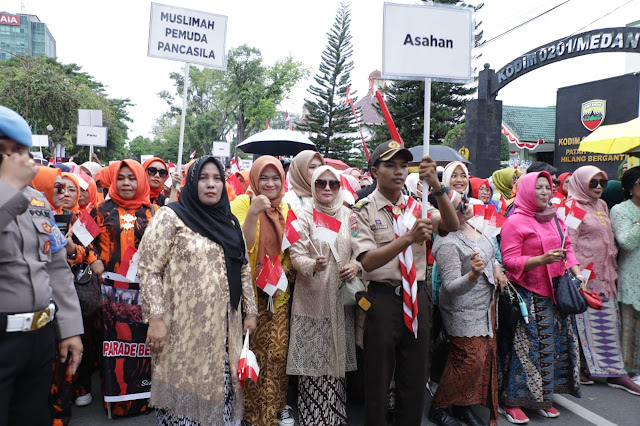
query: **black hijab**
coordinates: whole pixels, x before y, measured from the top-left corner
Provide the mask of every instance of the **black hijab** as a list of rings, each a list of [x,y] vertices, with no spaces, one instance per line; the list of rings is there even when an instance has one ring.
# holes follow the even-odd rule
[[[182,190],[178,201],[168,205],[190,229],[206,237],[222,246],[224,253],[230,292],[230,298],[232,307],[237,310],[242,292],[241,267],[247,263],[245,255],[245,244],[241,228],[238,220],[231,212],[227,192],[223,181],[221,197],[217,204],[208,207],[200,202],[198,194],[198,181],[203,167],[209,162],[213,162],[220,172],[221,177],[224,177],[224,171],[219,161],[215,157],[207,156],[198,159],[190,166],[186,178],[186,184]]]

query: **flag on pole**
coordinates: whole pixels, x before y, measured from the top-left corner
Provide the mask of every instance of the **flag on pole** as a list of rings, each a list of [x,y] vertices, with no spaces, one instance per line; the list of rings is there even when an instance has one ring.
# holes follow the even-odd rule
[[[422,207],[420,203],[416,201],[413,197],[409,197],[403,217],[403,223],[409,232],[414,226],[417,220],[421,215]]]
[[[123,276],[127,278],[128,280],[133,281],[136,279],[138,269],[139,255],[138,250],[131,246],[128,246],[123,256],[118,273]]]
[[[484,226],[486,227],[486,231],[483,233],[489,237],[494,237],[500,234],[502,227],[507,220],[508,219],[498,213],[492,208],[488,208],[485,210],[484,221]]]
[[[327,242],[329,245],[333,244],[337,238],[340,229],[341,223],[340,221],[315,209],[313,211],[313,223],[314,221],[313,237],[318,240]]]
[[[71,167],[71,173],[75,175],[78,179],[79,186],[84,190],[86,191],[88,188],[91,181],[91,177],[85,172],[82,170],[80,166],[75,165]]]
[[[565,222],[566,226],[567,226],[577,231],[577,229],[584,218],[586,214],[586,211],[580,208],[574,203],[573,204],[567,214]]]
[[[288,111],[286,111],[285,122],[290,120],[289,114]]]
[[[226,181],[232,188],[237,196],[243,194],[245,191],[242,185],[242,184],[238,178],[235,173],[230,173],[226,180]]]
[[[71,228],[71,230],[78,239],[82,245],[86,247],[100,234],[101,230],[93,218],[84,210],[82,210],[79,217]]]
[[[404,142],[400,135],[383,98],[381,93],[376,90],[376,95],[380,107],[386,122],[388,129],[392,139],[404,145]]]
[[[568,208],[567,209],[566,201],[562,198],[558,204],[553,204],[556,209],[557,216],[563,220],[564,221],[566,221],[566,217]]]
[[[196,154],[196,150],[194,150],[190,155],[190,159],[191,159],[195,158]]]
[[[586,268],[581,271],[581,273],[585,279],[585,282],[587,282],[592,279],[593,279],[597,278],[593,270],[594,263],[592,262],[586,266]]]
[[[253,351],[249,350],[249,331],[247,331],[244,341],[243,348],[241,351],[237,372],[239,382],[243,388],[246,379],[249,379],[257,383],[260,371],[256,357]]]
[[[49,161],[48,162],[48,166],[52,166],[56,164],[56,160],[55,157],[50,157]]]
[[[345,107],[350,105],[357,124],[358,126],[361,137],[363,143],[363,147],[365,154],[367,162],[369,161],[370,156],[368,148],[363,134],[361,128],[357,114],[355,106],[351,97],[350,96],[350,89],[348,86],[346,93],[346,98]]]
[[[284,251],[292,245],[296,243],[301,237],[299,233],[301,229],[296,215],[293,210],[288,210],[287,215],[283,238],[281,250]]]
[[[487,211],[486,205],[482,204],[474,204],[473,207],[474,217],[480,217],[485,218],[486,214],[486,209]]]
[[[256,280],[256,285],[260,288],[267,294],[271,297],[276,293],[277,287],[269,282],[272,266],[271,262],[266,254],[262,263],[262,267],[260,272]]]
[[[231,165],[230,169],[231,173],[236,173],[241,170],[240,166],[236,160],[235,156],[234,158],[231,159]]]
[[[266,126],[265,130],[268,130],[269,128],[269,122],[267,118],[266,121]]]
[[[342,174],[340,177],[341,187],[342,192],[343,190],[343,199],[349,204],[354,204],[357,199],[359,198],[354,189],[351,185],[348,179]]]
[[[274,262],[270,269],[268,283],[276,288],[276,290],[286,291],[288,286],[288,281],[284,270],[281,263],[279,256],[275,256]]]

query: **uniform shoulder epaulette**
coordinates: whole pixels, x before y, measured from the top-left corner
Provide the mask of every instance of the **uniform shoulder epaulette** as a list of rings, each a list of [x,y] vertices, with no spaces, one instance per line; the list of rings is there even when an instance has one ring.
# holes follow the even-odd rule
[[[359,200],[353,205],[352,210],[352,211],[356,212],[360,212],[363,207],[370,202],[370,198],[366,197]]]

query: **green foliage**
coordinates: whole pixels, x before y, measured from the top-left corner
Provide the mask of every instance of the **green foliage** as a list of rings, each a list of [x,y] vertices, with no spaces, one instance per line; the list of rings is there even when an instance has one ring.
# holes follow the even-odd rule
[[[422,145],[424,138],[424,81],[397,81],[382,90],[386,95],[386,103],[400,135],[403,139],[407,147]],[[430,131],[429,140],[431,144],[444,144],[448,132],[464,121],[466,102],[477,90],[476,85],[466,85],[431,81]],[[391,138],[386,123],[381,124],[374,126],[375,137],[371,145],[374,147]],[[481,47],[483,34],[479,29],[481,22],[475,24],[474,47]],[[453,0],[440,0],[435,3],[450,4],[456,4],[471,7],[476,11],[483,7],[483,3],[473,6]]]
[[[0,104],[13,109],[25,118],[37,134],[48,134],[50,138],[50,149],[43,149],[44,156],[50,156],[54,145],[60,143],[66,148],[67,156],[73,156],[78,163],[89,159],[89,148],[75,146],[78,120],[78,109],[103,109],[103,125],[108,127],[107,149],[96,149],[96,153],[104,160],[118,159],[126,156],[125,142],[127,138],[127,124],[130,120],[126,109],[132,105],[128,99],[111,99],[106,96],[103,84],[94,80],[76,64],[62,64],[53,58],[20,56],[13,57],[8,61],[0,63]],[[45,129],[49,125],[54,127],[50,133]]]
[[[448,132],[444,138],[443,145],[454,148],[454,143],[458,141],[464,141],[465,135],[465,127],[466,129],[465,123],[460,123]]]
[[[190,153],[196,150],[198,155],[211,152],[213,142],[233,139],[232,148],[253,133],[263,130],[267,119],[271,120],[276,114],[276,107],[288,96],[295,85],[308,74],[302,63],[294,61],[290,56],[277,61],[271,66],[264,66],[260,50],[243,45],[229,51],[226,71],[211,70],[206,68],[190,67],[183,155],[182,162],[188,161]],[[184,79],[182,73],[171,73],[170,78],[174,81],[175,95],[167,91],[160,92],[159,97],[168,103],[170,110],[157,119],[153,132],[154,136],[154,152],[165,152],[163,158],[175,161],[178,153],[181,106]]]
[[[328,34],[327,48],[322,52],[322,60],[318,72],[314,78],[315,84],[310,85],[308,92],[315,98],[311,100],[305,99],[308,112],[305,124],[298,126],[299,130],[312,133],[310,138],[317,146],[322,155],[329,158],[339,159],[349,164],[355,164],[354,160],[364,158],[364,153],[352,153],[358,130],[350,106],[345,106],[346,92],[350,85],[350,73],[353,69],[354,65],[350,59],[353,53],[350,30],[350,12],[348,4],[342,3],[336,15],[334,23]],[[356,99],[354,91],[351,95],[355,103]]]
[[[510,158],[510,147],[508,139],[504,134],[501,134],[501,144],[500,157],[500,161],[508,161]]]

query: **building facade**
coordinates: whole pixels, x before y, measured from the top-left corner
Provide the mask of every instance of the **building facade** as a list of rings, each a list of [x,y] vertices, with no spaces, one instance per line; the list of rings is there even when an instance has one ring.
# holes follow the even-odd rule
[[[34,56],[41,56],[56,57],[56,42],[45,23],[42,23],[36,15],[24,14],[12,14],[5,12],[0,12],[0,61],[8,61],[13,55]]]

